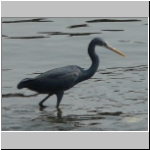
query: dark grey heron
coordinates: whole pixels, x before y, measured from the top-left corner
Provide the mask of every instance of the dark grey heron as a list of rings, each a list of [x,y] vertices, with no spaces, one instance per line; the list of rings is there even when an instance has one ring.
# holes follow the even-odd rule
[[[112,47],[106,42],[100,38],[94,38],[90,43],[88,47],[88,53],[91,59],[92,63],[92,64],[89,69],[85,70],[84,70],[80,67],[75,65],[71,65],[59,68],[53,69],[42,74],[34,78],[26,78],[21,81],[17,86],[18,89],[27,88],[33,91],[35,91],[41,94],[48,94],[39,104],[40,107],[42,108],[47,107],[43,105],[43,102],[47,100],[48,98],[54,94],[57,96],[57,101],[56,108],[58,108],[64,94],[64,91],[68,90],[77,84],[92,77],[94,75],[98,68],[99,64],[99,58],[97,54],[95,52],[95,46],[102,46],[108,49],[113,51],[122,56],[125,57],[125,55],[123,53]]]

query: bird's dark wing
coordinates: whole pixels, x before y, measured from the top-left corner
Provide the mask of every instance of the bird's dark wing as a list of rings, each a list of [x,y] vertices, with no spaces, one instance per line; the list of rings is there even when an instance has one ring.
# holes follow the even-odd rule
[[[54,91],[65,90],[69,89],[74,86],[74,85],[78,83],[78,81],[81,77],[83,73],[81,68],[77,66],[67,66],[65,67],[57,68],[46,72],[40,75],[33,79],[32,86],[31,84],[30,89],[34,90],[33,88],[38,87],[37,91],[36,88],[35,91],[42,93],[48,93],[48,91]]]
[[[68,73],[64,75],[57,77],[53,78],[50,82],[52,82],[50,84],[54,83],[53,84],[54,91],[56,89],[57,90],[58,89],[65,90],[69,89],[75,85],[77,80],[79,77],[80,76],[79,73],[75,72],[70,72],[72,73]]]
[[[70,66],[61,67],[59,68],[53,69],[49,71],[45,72],[40,75],[36,77],[36,79],[41,78],[41,79],[44,78],[56,78],[62,76],[64,76],[70,73],[75,72],[78,74],[82,73],[82,69],[79,67],[74,65],[70,65]]]

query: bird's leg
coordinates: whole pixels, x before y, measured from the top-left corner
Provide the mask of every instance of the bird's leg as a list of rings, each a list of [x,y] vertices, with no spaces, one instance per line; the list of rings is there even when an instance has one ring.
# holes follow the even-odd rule
[[[51,96],[53,94],[50,94],[44,98],[39,104],[39,105],[41,108],[45,108],[46,106],[43,105],[43,102]]]
[[[64,94],[64,91],[60,91],[56,93],[57,99],[57,103],[56,107],[58,110],[59,106],[59,105]]]

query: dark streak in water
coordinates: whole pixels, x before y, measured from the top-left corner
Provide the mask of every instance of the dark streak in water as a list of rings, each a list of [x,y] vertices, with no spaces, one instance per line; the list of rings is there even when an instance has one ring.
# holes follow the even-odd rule
[[[117,42],[125,42],[123,43],[132,42],[129,40],[120,40]]]
[[[149,66],[143,65],[140,66],[130,67],[125,68],[124,72],[125,71],[147,71],[148,67]]]
[[[114,92],[119,92],[119,90],[114,90]]]
[[[7,37],[7,39],[31,39],[44,38],[51,38],[47,36],[27,36],[25,37]]]
[[[102,115],[109,115],[118,116],[124,113],[121,112],[119,111],[117,112],[102,112],[97,114]]]
[[[19,93],[10,93],[6,94],[2,94],[3,99],[4,98],[13,97],[33,97],[38,95],[39,94],[26,95]]]
[[[113,19],[97,19],[95,20],[85,21],[89,23],[102,22],[131,22],[140,21],[142,20],[132,19],[123,20]]]
[[[1,87],[4,88],[13,88],[11,87]]]
[[[70,33],[57,32],[38,32],[38,34],[42,34],[55,35],[68,35]]]
[[[134,92],[136,91],[130,90],[127,92]]]
[[[125,31],[123,30],[100,30],[103,31]]]
[[[137,101],[139,99],[135,98],[125,98],[125,100],[130,100]]]
[[[141,81],[132,81],[135,82],[143,82]]]
[[[80,25],[75,25],[67,27],[68,28],[73,28],[84,27],[88,27],[88,25],[86,24],[82,24]]]
[[[49,20],[44,20],[47,18],[35,18],[37,19],[24,20],[10,21],[4,21],[1,23],[19,23],[32,22],[54,22]]]
[[[2,37],[9,37],[6,35],[2,35]]]
[[[112,79],[126,79],[131,77],[125,77],[123,78],[109,78]]]
[[[29,75],[35,75],[33,74],[39,75],[43,73],[33,73],[31,74],[26,74]]]
[[[100,124],[102,123],[91,123],[88,125],[95,125]]]
[[[97,112],[97,110],[89,110],[91,111],[86,111],[89,112]]]
[[[95,115],[89,115],[87,116],[81,115],[80,118],[76,118],[77,122],[79,120],[83,120],[81,121],[86,120],[93,120],[104,119],[104,117],[100,117]]]
[[[99,32],[94,32],[96,33],[92,32],[94,33],[71,33],[70,36],[81,36],[94,34],[102,34]]]
[[[108,69],[123,69],[125,71],[147,71],[148,67],[147,65],[142,65],[138,66],[126,67],[119,67],[107,68]]]
[[[98,79],[100,80],[96,80],[93,82],[104,81],[106,80],[102,80]]]
[[[117,42],[125,42],[123,43],[133,42],[130,40],[120,40]],[[146,42],[138,41],[132,41],[135,43],[142,44],[146,44]]]
[[[146,42],[136,41],[134,43],[142,44],[146,44]]]
[[[82,36],[94,34],[98,34],[96,33],[73,33],[69,35],[72,36]]]
[[[38,32],[38,34],[42,34],[55,35],[63,35],[76,36],[90,35],[93,34],[101,34],[101,32],[93,32],[89,33],[91,32],[87,33],[71,33],[57,32]]]
[[[113,72],[106,72],[104,73],[100,73],[103,74],[117,74]]]
[[[2,69],[2,71],[8,71],[13,69]]]

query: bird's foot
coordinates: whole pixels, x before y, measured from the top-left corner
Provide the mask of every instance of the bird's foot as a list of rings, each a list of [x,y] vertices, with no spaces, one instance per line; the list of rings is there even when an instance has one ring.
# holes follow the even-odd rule
[[[42,109],[47,107],[47,106],[40,104],[39,105],[41,109],[42,107]]]
[[[58,106],[57,111],[61,112],[61,110]]]
[[[40,105],[38,106],[40,106],[39,110],[42,111],[48,106]]]
[[[58,106],[57,111],[57,116],[60,120],[62,117],[62,112],[60,108]]]

